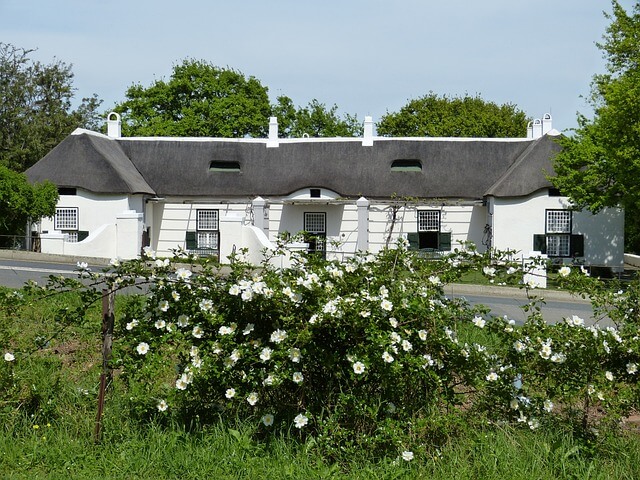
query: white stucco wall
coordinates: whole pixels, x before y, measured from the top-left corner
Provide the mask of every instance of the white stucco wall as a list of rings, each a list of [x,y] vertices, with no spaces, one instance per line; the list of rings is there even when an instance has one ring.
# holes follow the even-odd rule
[[[219,210],[219,219],[228,215],[233,215],[245,218],[250,217],[251,205],[249,200],[245,201],[241,200],[236,202],[212,203],[205,198],[190,200],[188,204],[177,198],[168,198],[161,202],[148,202],[147,207],[147,214],[148,224],[151,228],[151,248],[156,251],[158,256],[171,256],[173,249],[186,247],[185,240],[185,231],[196,231],[196,210],[205,209]],[[221,235],[220,242],[226,241]]]
[[[486,208],[480,205],[451,205],[443,206],[424,204],[401,206],[396,212],[396,218],[388,245],[393,245],[400,236],[406,237],[407,233],[417,232],[417,210],[441,210],[441,232],[452,232],[451,244],[453,248],[461,248],[461,242],[473,242],[481,252],[485,250],[482,244],[482,235],[486,219]],[[369,215],[369,243],[371,251],[377,252],[386,246],[389,233],[392,224],[393,210],[391,206],[386,204],[376,203],[370,206]]]
[[[83,190],[78,189],[76,195],[60,195],[57,207],[61,208],[70,207],[78,207],[78,214],[79,230],[91,233],[100,227],[106,224],[115,224],[117,215],[128,210],[133,210],[141,214],[143,201],[142,196],[136,196],[130,197],[124,194],[117,195],[97,194]],[[43,219],[40,225],[40,233],[45,231],[52,232],[54,229],[54,221],[52,217],[49,219]]]
[[[533,249],[533,234],[545,234],[545,209],[569,209],[570,205],[567,197],[548,196],[547,190],[542,190],[528,197],[520,198],[501,198],[493,199],[493,246],[499,250],[514,249],[526,257]],[[624,224],[624,215],[620,209],[607,209],[596,215],[586,212],[574,212],[572,216],[572,234],[584,234],[585,263],[595,265],[606,265],[618,270],[623,267],[624,244],[623,240]]]

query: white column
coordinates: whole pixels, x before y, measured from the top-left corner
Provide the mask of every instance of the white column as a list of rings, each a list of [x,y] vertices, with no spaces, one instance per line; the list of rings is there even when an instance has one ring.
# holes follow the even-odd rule
[[[140,254],[142,246],[143,214],[132,210],[128,210],[121,213],[116,216],[116,256],[123,259],[132,259],[137,258]]]
[[[242,235],[242,217],[238,216],[227,215],[220,218],[219,227],[220,231],[219,248],[219,259],[220,263],[229,263],[229,256],[235,251],[237,252],[244,247]]]
[[[268,211],[266,208],[266,200],[259,196],[252,201],[253,213],[253,225],[262,230],[269,239],[269,224]]]
[[[368,210],[370,203],[365,197],[360,197],[356,202],[357,207],[358,225],[357,246],[357,250],[362,251],[367,251],[369,246],[368,223]]]

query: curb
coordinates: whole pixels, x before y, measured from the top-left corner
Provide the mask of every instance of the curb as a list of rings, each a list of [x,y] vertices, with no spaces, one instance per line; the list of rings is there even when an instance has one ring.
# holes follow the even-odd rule
[[[48,254],[28,251],[10,250],[0,250],[0,259],[22,261],[44,262],[70,265],[74,265],[80,262],[85,262],[91,265],[100,266],[104,266],[109,265],[110,259],[95,257],[88,257],[74,256],[55,254]]]
[[[568,292],[559,290],[537,289],[528,289],[504,286],[481,285],[463,284],[449,284],[444,287],[445,294],[449,296],[479,295],[523,299],[527,300],[528,296],[551,300],[578,303],[590,303],[589,298],[584,298],[576,296]]]

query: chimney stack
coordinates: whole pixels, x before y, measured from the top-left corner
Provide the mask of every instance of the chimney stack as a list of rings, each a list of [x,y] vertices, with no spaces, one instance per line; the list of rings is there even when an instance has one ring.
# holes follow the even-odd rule
[[[364,135],[362,143],[362,146],[373,146],[373,121],[371,116],[365,116],[364,125]]]
[[[119,114],[115,112],[112,112],[107,115],[107,135],[112,138],[121,138],[121,118]]]
[[[278,133],[278,126],[277,117],[270,117],[269,126],[269,131],[267,143],[267,148],[273,148],[279,146]]]

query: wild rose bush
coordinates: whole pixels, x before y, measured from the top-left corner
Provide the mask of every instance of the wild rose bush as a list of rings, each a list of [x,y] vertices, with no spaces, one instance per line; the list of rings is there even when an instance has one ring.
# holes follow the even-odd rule
[[[293,254],[293,267],[277,270],[266,261],[258,267],[245,263],[239,253],[228,268],[196,260],[179,251],[172,259],[157,259],[151,250],[140,260],[114,263],[100,275],[79,264],[84,283],[55,279],[42,290],[79,288],[87,305],[99,298],[102,287],[118,290],[136,284],[147,284],[145,293],[129,297],[125,311],[117,320],[112,366],[117,368],[135,417],[204,424],[219,418],[253,421],[260,436],[282,430],[313,439],[331,454],[362,446],[375,453],[403,452],[403,456],[445,440],[462,418],[496,422],[509,422],[533,429],[559,419],[572,421],[585,432],[620,419],[638,406],[637,374],[639,359],[638,283],[608,286],[577,268],[561,267],[558,278],[563,287],[579,295],[590,294],[596,312],[614,321],[610,326],[589,326],[575,315],[555,325],[547,324],[538,312],[542,297],[526,282],[522,265],[511,261],[513,251],[479,255],[471,246],[439,260],[423,260],[401,243],[376,255],[360,255],[342,262],[325,261],[318,257]],[[507,318],[492,316],[486,309],[446,298],[443,287],[470,270],[480,271],[495,284],[518,284],[530,293],[529,316],[523,326]],[[68,313],[76,318],[83,309],[77,308]]]
[[[153,263],[154,284],[142,303],[132,305],[120,323],[124,340],[118,347],[124,377],[140,395],[133,400],[138,411],[206,420],[219,415],[256,419],[264,430],[283,429],[308,434],[324,434],[347,443],[370,438],[374,444],[383,444],[419,417],[437,416],[446,407],[460,403],[459,385],[479,388],[495,362],[486,350],[462,344],[457,337],[456,324],[469,322],[477,313],[462,302],[448,300],[443,293],[443,279],[452,280],[484,257],[461,252],[439,262],[419,260],[402,245],[379,254],[357,256],[342,263],[324,261],[310,256],[296,256],[293,268],[278,270],[265,263],[258,269],[235,258],[230,273],[221,276],[206,268],[198,272],[160,260]],[[381,431],[382,423],[395,426]]]

